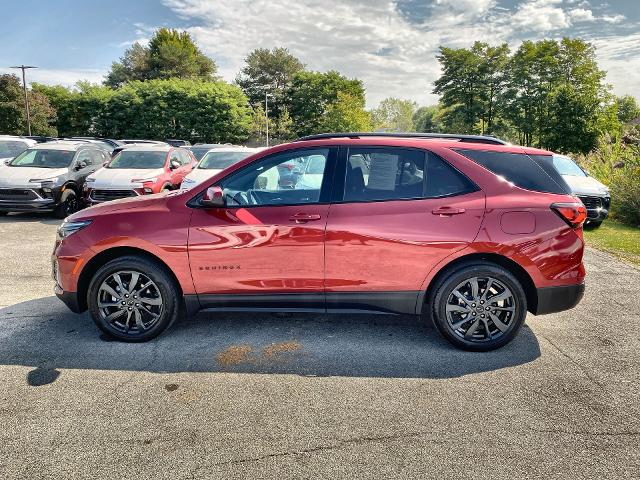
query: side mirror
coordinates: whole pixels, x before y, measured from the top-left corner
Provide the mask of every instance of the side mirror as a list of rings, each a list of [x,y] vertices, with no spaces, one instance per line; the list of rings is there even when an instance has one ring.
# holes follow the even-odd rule
[[[208,188],[204,193],[200,201],[200,205],[204,207],[211,208],[215,208],[224,207],[226,202],[225,203],[224,193],[221,187],[217,186],[213,186]]]
[[[171,160],[169,166],[170,170],[174,170],[180,167],[182,165],[176,160]]]
[[[76,166],[76,170],[78,171],[83,169],[87,167],[87,163],[84,161],[79,161]]]

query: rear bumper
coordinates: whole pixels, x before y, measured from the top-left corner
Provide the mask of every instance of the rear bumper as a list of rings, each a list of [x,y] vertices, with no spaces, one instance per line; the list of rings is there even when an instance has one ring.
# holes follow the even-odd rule
[[[75,313],[80,313],[84,311],[80,306],[77,292],[64,292],[60,286],[56,285],[54,288],[54,292],[56,296],[66,304],[69,309]]]
[[[570,309],[576,306],[580,301],[584,294],[585,284],[582,283],[573,285],[537,288],[537,304],[532,313],[536,315],[543,315],[562,311]]]

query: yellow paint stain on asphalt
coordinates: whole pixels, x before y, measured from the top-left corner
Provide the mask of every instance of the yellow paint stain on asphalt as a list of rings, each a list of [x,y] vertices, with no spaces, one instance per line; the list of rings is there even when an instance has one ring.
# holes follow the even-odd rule
[[[224,367],[230,367],[245,363],[252,363],[257,364],[263,361],[276,361],[289,356],[288,354],[302,350],[302,345],[296,341],[272,343],[266,346],[262,350],[261,355],[257,355],[253,353],[253,348],[249,345],[244,344],[240,345],[232,345],[217,354],[216,358],[219,364]]]
[[[218,363],[223,366],[233,366],[245,362],[252,351],[252,347],[249,345],[232,345],[227,348],[219,353],[218,352],[217,359]]]
[[[301,344],[297,342],[281,342],[279,343],[273,343],[263,348],[263,356],[268,358],[272,358],[280,355],[284,353],[289,353],[297,351],[302,348]]]

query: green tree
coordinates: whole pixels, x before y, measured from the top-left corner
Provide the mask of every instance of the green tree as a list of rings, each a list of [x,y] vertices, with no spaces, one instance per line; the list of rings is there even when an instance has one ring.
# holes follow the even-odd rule
[[[300,71],[304,70],[304,65],[285,48],[275,48],[271,50],[264,48],[254,50],[247,55],[244,66],[236,78],[236,82],[242,89],[253,106],[264,105],[265,93],[270,94],[269,105],[270,115],[279,118],[286,107],[286,94],[291,85],[293,75]]]
[[[417,105],[415,102],[392,97],[390,97],[381,101],[378,107],[371,112],[371,120],[374,130],[379,131],[410,132],[414,130],[414,125],[413,118]]]
[[[371,130],[371,117],[370,113],[364,110],[364,103],[363,99],[355,95],[344,92],[338,92],[336,101],[329,104],[325,113],[321,126],[321,130],[325,132],[362,132]]]
[[[137,43],[127,50],[119,62],[114,62],[105,80],[105,85],[115,88],[122,86],[126,82],[137,80],[164,79],[175,78],[209,80],[213,80],[217,69],[215,62],[202,53],[188,32],[163,27],[156,31],[150,41],[147,48]]]
[[[26,135],[28,131],[25,106],[24,105],[24,95],[20,79],[14,74],[2,74],[0,78],[0,133],[16,135]],[[56,131],[50,124],[55,115],[55,111],[51,106],[47,97],[39,91],[28,91],[32,135],[55,135]]]
[[[414,114],[412,119],[413,123],[413,131],[420,132],[434,132],[438,133],[442,131],[442,126],[439,115],[439,106],[435,105],[431,106],[424,106],[417,109]]]
[[[616,101],[617,105],[617,117],[621,123],[628,123],[632,120],[640,118],[640,107],[637,101],[634,96],[628,95],[623,95],[625,96],[618,97]]]
[[[146,80],[150,78],[149,55],[149,49],[136,41],[131,47],[126,50],[120,61],[112,63],[111,70],[107,75],[105,81],[105,85],[116,88],[129,81],[136,80]]]
[[[365,99],[365,93],[362,81],[355,79],[348,79],[335,71],[323,72],[298,71],[293,77],[291,86],[287,93],[287,102],[294,127],[294,133],[298,136],[324,132],[330,127],[338,124],[337,118],[345,104],[349,103],[355,110],[349,114],[351,119],[359,118],[363,119],[368,116],[364,113]],[[331,121],[326,121],[327,113],[332,108]],[[340,103],[339,107],[334,105]],[[347,122],[353,124],[357,122]]]

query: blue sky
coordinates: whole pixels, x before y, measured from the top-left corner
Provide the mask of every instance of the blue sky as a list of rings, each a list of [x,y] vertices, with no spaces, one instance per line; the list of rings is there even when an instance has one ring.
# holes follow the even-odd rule
[[[439,69],[435,56],[439,45],[465,47],[478,40],[496,43],[506,41],[515,49],[522,40],[579,36],[596,44],[600,66],[609,72],[607,80],[618,94],[631,93],[640,99],[640,0],[443,0],[323,0],[113,0],[109,1],[69,0],[2,0],[3,27],[0,31],[0,73],[15,64],[26,63],[39,66],[28,74],[33,81],[71,85],[82,78],[99,83],[111,64],[134,41],[145,42],[157,26],[169,26],[188,30],[206,53],[215,60],[223,77],[232,82],[248,51],[258,47],[286,46],[312,70],[336,69],[347,75],[360,78],[366,83],[369,106],[374,106],[385,96],[409,98],[421,104],[433,103],[438,98],[431,93],[433,81],[438,77]]]

